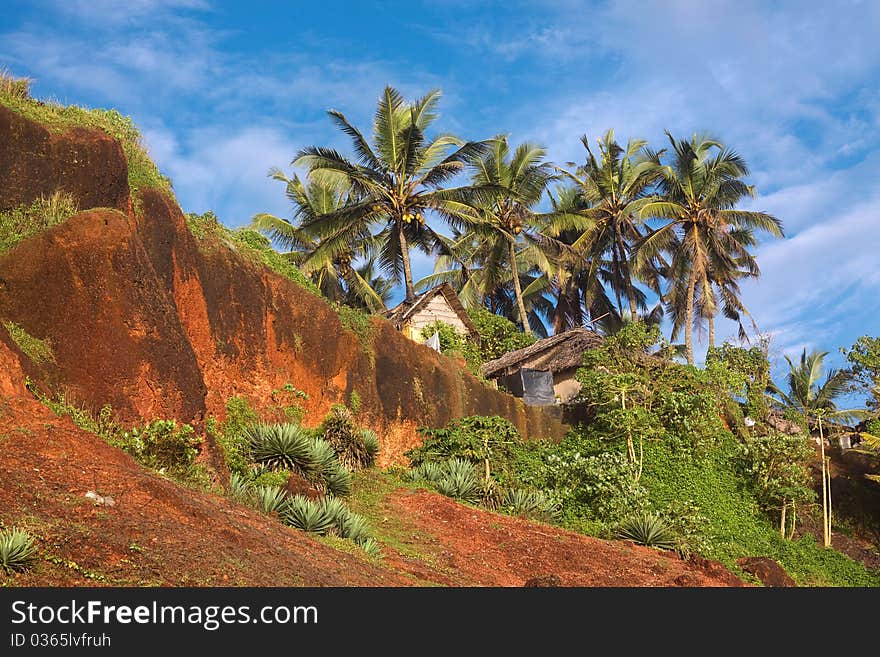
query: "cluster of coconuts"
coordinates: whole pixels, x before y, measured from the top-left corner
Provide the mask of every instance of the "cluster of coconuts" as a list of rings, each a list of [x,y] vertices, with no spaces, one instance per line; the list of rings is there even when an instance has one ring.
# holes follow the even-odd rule
[[[421,212],[416,212],[414,213],[407,213],[403,214],[402,219],[404,223],[410,223],[414,221],[420,224],[424,225],[425,221]]]
[[[343,275],[347,274],[351,270],[351,266],[352,258],[351,254],[346,252],[347,253],[342,253],[336,256],[333,261],[336,266]]]

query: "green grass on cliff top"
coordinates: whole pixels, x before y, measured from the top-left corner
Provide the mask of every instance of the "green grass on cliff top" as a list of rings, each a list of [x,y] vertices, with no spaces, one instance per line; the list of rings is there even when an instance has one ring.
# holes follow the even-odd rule
[[[121,142],[128,164],[128,182],[133,198],[140,189],[157,188],[173,196],[171,180],[160,173],[143,146],[140,133],[130,117],[124,116],[115,110],[93,109],[71,105],[67,106],[49,101],[37,100],[29,96],[29,81],[25,78],[15,78],[5,71],[0,69],[0,104],[28,119],[35,121],[51,132],[59,134],[75,127],[99,129]]]

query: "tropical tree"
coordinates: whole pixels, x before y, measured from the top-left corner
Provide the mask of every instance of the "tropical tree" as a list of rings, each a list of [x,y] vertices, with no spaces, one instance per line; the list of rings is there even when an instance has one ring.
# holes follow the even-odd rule
[[[776,237],[783,237],[782,222],[768,213],[738,209],[737,205],[742,199],[755,196],[755,189],[741,180],[750,172],[742,157],[708,137],[695,135],[691,140],[677,140],[667,132],[672,148],[673,163],[664,166],[659,156],[654,157],[658,181],[659,194],[639,207],[640,218],[666,218],[668,223],[652,231],[638,243],[637,263],[644,266],[664,253],[669,255],[669,292],[676,292],[668,302],[675,308],[673,315],[680,314],[684,325],[687,362],[694,364],[693,327],[699,316],[695,314],[696,301],[701,298],[703,305],[700,315],[713,318],[719,309],[713,283],[726,280],[730,273],[748,262],[749,234],[762,231]]]
[[[653,184],[659,175],[655,162],[660,155],[648,150],[645,140],[629,140],[624,150],[615,140],[613,130],[608,130],[597,142],[599,150],[595,154],[586,135],[580,137],[586,152],[586,162],[573,173],[567,174],[577,185],[579,207],[572,210],[590,218],[589,227],[581,233],[572,245],[576,251],[582,247],[596,277],[600,277],[616,296],[617,318],[624,316],[622,298],[626,300],[631,320],[637,320],[639,311],[646,308],[645,293],[636,286],[636,273],[632,268],[631,255],[632,247],[644,237],[639,211],[650,199]],[[643,270],[652,264],[647,260]],[[604,272],[599,269],[600,264],[605,265]],[[650,279],[656,281],[656,275]]]
[[[289,220],[266,213],[254,215],[251,226],[288,250],[290,258],[319,288],[328,299],[376,312],[384,309],[388,296],[389,281],[376,277],[368,278],[352,263],[359,258],[368,258],[377,245],[377,240],[366,231],[348,233],[335,238],[334,249],[323,248],[328,235],[316,229],[321,225],[317,220],[320,216],[337,211],[351,201],[352,191],[342,180],[328,181],[309,180],[306,184],[296,175],[291,178],[278,169],[270,171],[270,177],[285,183],[285,193],[293,207],[293,218]]]
[[[798,361],[793,361],[788,355],[784,356],[789,369],[786,375],[787,392],[772,382],[767,386],[771,402],[780,409],[794,411],[802,416],[804,429],[809,430],[814,423],[816,412],[821,409],[826,416],[840,412],[835,400],[848,392],[849,374],[842,370],[830,370],[822,382],[824,371],[824,360],[828,353],[823,351],[813,351],[809,353],[804,348]]]
[[[374,119],[372,137],[370,141],[340,112],[332,109],[327,113],[336,126],[350,138],[355,156],[353,161],[331,148],[311,146],[300,151],[292,165],[307,167],[311,179],[328,184],[345,184],[352,192],[345,205],[303,223],[303,228],[325,236],[315,254],[332,258],[346,249],[352,235],[371,234],[378,225],[383,240],[376,256],[379,267],[396,281],[403,279],[407,301],[412,301],[415,295],[409,250],[412,245],[429,252],[442,244],[440,237],[426,222],[425,213],[433,212],[454,227],[462,227],[477,219],[473,206],[481,191],[471,186],[448,188],[443,187],[488,150],[487,142],[466,142],[447,133],[430,139],[426,133],[438,117],[437,106],[441,92],[436,90],[413,102],[406,102],[397,90],[388,86],[380,97]]]
[[[488,294],[504,283],[511,282],[519,320],[525,332],[531,332],[528,315],[523,298],[521,273],[536,266],[547,270],[550,266],[549,256],[555,248],[555,241],[540,232],[547,218],[534,211],[548,185],[556,176],[553,165],[545,161],[546,150],[533,142],[520,144],[512,153],[506,136],[499,136],[492,143],[490,150],[474,164],[472,182],[475,188],[497,190],[492,196],[484,196],[479,206],[479,220],[473,223],[471,229],[482,248],[483,262],[481,282],[484,294]]]
[[[849,391],[850,374],[842,370],[831,370],[824,381],[820,383],[824,370],[824,360],[828,352],[813,351],[809,353],[804,349],[797,364],[785,355],[790,370],[786,376],[788,392],[784,392],[772,382],[768,387],[768,391],[777,396],[770,398],[778,407],[793,410],[802,414],[805,428],[809,431],[813,420],[819,432],[819,439],[821,466],[823,514],[823,535],[825,547],[831,547],[831,528],[832,506],[829,461],[825,451],[825,420],[837,418],[857,417],[862,414],[858,411],[837,408],[835,400]]]

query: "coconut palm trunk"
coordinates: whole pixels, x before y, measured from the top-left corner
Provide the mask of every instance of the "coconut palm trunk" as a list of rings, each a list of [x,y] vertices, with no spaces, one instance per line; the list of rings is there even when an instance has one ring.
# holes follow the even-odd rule
[[[714,347],[715,342],[714,319],[714,312],[709,312],[708,319],[708,345],[710,349]]]
[[[528,318],[525,308],[516,259],[516,250],[515,241],[511,241],[509,245],[511,271],[513,279],[514,288],[518,310],[522,324],[524,333],[531,334],[532,332],[528,322]]]
[[[693,330],[694,298],[697,277],[696,270],[693,266],[689,275],[688,292],[686,302],[685,333],[685,338],[687,361],[689,365],[694,365]]]
[[[405,287],[406,301],[410,302],[414,300],[415,296],[409,251],[407,239],[404,233],[403,223],[398,220],[398,237],[400,244]]]

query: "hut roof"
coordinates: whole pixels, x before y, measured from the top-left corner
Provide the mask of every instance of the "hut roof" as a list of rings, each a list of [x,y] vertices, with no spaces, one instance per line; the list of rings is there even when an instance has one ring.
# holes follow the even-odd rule
[[[542,369],[556,372],[580,366],[585,351],[600,346],[604,340],[599,334],[584,328],[576,328],[538,341],[527,347],[507,353],[497,359],[485,363],[480,370],[485,378],[495,378],[513,373],[527,362],[533,369]]]
[[[385,312],[383,316],[393,323],[398,330],[402,328],[406,321],[429,303],[436,295],[442,295],[448,304],[455,312],[467,328],[471,338],[479,339],[479,333],[477,328],[471,320],[457,294],[449,283],[443,283],[419,295],[411,302],[404,301],[397,306]]]

